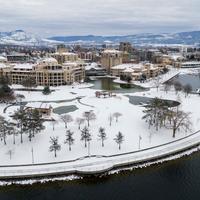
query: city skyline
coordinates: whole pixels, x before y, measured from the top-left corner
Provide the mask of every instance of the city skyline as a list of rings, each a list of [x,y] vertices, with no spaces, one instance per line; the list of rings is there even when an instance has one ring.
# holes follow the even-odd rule
[[[176,0],[168,2],[161,0],[159,2],[155,0],[124,0],[123,2],[118,0],[111,0],[107,1],[103,0],[99,0],[95,2],[91,0],[83,0],[80,2],[76,1],[62,0],[55,1],[51,0],[43,0],[39,1],[29,0],[12,0],[4,1],[0,0],[0,31],[8,31],[17,29],[21,29],[38,34],[44,37],[60,35],[86,35],[90,34],[97,35],[125,35],[141,33],[153,33],[174,32],[198,30],[200,29],[199,20],[200,14],[198,10],[200,3],[198,0],[192,0],[189,2],[186,0]]]

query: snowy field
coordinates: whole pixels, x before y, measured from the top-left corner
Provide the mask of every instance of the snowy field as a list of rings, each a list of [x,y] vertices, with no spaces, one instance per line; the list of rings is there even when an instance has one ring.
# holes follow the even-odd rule
[[[55,130],[53,130],[52,122],[44,122],[45,130],[38,134],[33,138],[32,142],[29,142],[28,135],[23,135],[24,141],[22,145],[20,142],[20,136],[17,137],[15,146],[13,143],[13,136],[7,136],[7,145],[3,145],[3,140],[0,145],[0,165],[9,165],[32,164],[32,149],[33,151],[35,164],[41,163],[63,161],[72,160],[89,155],[108,155],[119,154],[134,151],[141,149],[144,149],[162,144],[184,137],[189,133],[177,133],[176,138],[172,139],[172,130],[164,129],[157,131],[152,127],[149,131],[148,126],[142,118],[144,108],[141,106],[129,103],[129,98],[124,94],[118,94],[114,97],[108,98],[97,98],[95,95],[95,90],[91,88],[91,84],[81,84],[83,85],[65,86],[50,89],[56,89],[51,94],[46,96],[41,93],[43,92],[34,92],[16,91],[17,94],[22,94],[26,97],[22,101],[31,102],[43,102],[41,101],[49,102],[53,108],[56,108],[64,106],[75,106],[78,108],[75,112],[68,113],[73,117],[74,121],[68,124],[68,128],[74,132],[75,141],[71,151],[68,150],[68,146],[64,143],[66,130],[64,124],[60,118],[60,115],[53,113],[52,116],[57,122],[55,125]],[[130,94],[127,95],[147,97],[158,97],[164,99],[175,100],[181,102],[181,108],[186,112],[192,112],[191,116],[193,124],[192,131],[193,132],[200,130],[200,123],[199,104],[200,96],[192,94],[185,98],[185,94],[179,92],[177,96],[175,92],[172,88],[167,94],[164,90],[163,86],[161,86],[158,91],[154,88],[147,91]],[[96,115],[97,120],[91,121],[89,129],[92,136],[89,149],[84,147],[84,142],[80,140],[81,134],[77,124],[75,121],[77,117],[82,117],[83,113],[92,110]],[[55,158],[53,153],[49,152],[50,140],[50,136],[58,136],[61,146],[61,151],[58,152],[58,156]],[[4,108],[9,105],[1,104],[0,107],[0,114],[10,120],[11,120],[10,116],[15,110],[19,109],[19,106],[12,106],[7,108],[6,113],[3,113]],[[107,134],[107,139],[104,147],[101,146],[101,142],[98,138],[98,131],[100,127],[104,127]],[[114,139],[119,130],[125,136],[123,144],[120,151]],[[114,118],[110,127],[109,116],[116,112],[122,113],[122,115],[117,123]],[[175,75],[175,72],[169,72],[168,78],[171,78],[172,74]],[[82,97],[80,102],[75,98]],[[86,123],[81,125],[82,129],[87,123]],[[139,139],[141,136],[140,145],[139,144]],[[163,81],[167,79],[163,77]],[[10,159],[10,151],[12,155]],[[148,85],[151,86],[152,82]],[[17,88],[18,86],[13,86]]]

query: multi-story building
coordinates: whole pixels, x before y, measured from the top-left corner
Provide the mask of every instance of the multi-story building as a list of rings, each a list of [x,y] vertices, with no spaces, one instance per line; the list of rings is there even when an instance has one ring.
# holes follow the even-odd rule
[[[65,63],[62,65],[58,64],[57,60],[53,58],[47,58],[40,61],[36,64],[32,64],[28,63],[24,64],[4,64],[4,66],[0,66],[0,75],[4,75],[8,77],[13,84],[21,84],[24,79],[28,77],[31,77],[35,79],[37,85],[43,86],[47,85],[52,86],[58,86],[62,85],[71,84],[75,82],[80,82],[85,79],[85,64],[81,62]]]
[[[30,56],[24,53],[15,53],[13,54],[5,56],[7,57],[7,61],[10,63],[25,63],[30,61]]]
[[[109,75],[111,71],[111,67],[122,64],[123,56],[123,52],[116,50],[112,50],[106,49],[108,50],[103,51],[101,57],[101,62],[102,68],[103,66],[106,70]]]
[[[122,75],[130,76],[132,79],[133,80],[140,80],[142,76],[145,76],[146,78],[155,77],[159,74],[162,69],[163,68],[160,68],[156,65],[148,63],[142,64],[144,63],[135,64],[131,64],[132,63],[128,64],[124,64],[115,66],[111,68],[111,75],[114,76],[120,77]]]
[[[130,53],[130,55],[133,51],[133,48],[131,44],[132,43],[126,42],[120,42],[119,49],[120,51]]]
[[[79,60],[78,56],[79,55],[74,53],[68,52],[57,52],[50,55],[57,60],[59,64],[62,64],[66,62],[75,62]]]

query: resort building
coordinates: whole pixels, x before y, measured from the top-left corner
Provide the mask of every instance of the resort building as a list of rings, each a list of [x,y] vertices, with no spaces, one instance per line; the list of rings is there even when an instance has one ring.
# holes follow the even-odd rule
[[[13,64],[7,65],[9,64],[0,63],[0,75],[4,75],[10,78],[11,83],[14,84],[21,84],[24,79],[28,77],[31,77],[35,79],[36,83],[36,85],[45,86],[45,85],[52,86],[58,86],[62,85],[71,84],[75,82],[80,82],[85,79],[85,64],[82,62],[71,62],[65,63],[62,65],[58,64],[57,60],[53,58],[47,58],[40,61],[36,64],[32,64],[28,63],[24,64]]]
[[[50,57],[52,57],[56,59],[60,65],[61,64],[62,64],[66,62],[75,62],[79,60],[78,54],[70,52],[68,52],[67,48],[65,46],[61,45],[60,44],[57,48],[57,52],[50,54]]]
[[[79,55],[74,53],[68,52],[57,52],[50,55],[57,60],[59,64],[62,64],[66,62],[75,62],[79,60],[78,56]]]
[[[122,64],[123,58],[123,52],[116,50],[112,50],[106,49],[108,50],[103,51],[101,57],[101,62],[102,68],[103,66],[106,70],[109,75],[111,72],[111,68],[114,66]]]
[[[145,76],[147,79],[151,77],[155,77],[159,75],[162,69],[163,68],[158,67],[158,66],[153,64],[147,63],[145,64],[141,63],[139,64],[124,64],[115,66],[111,68],[111,75],[113,76],[120,77],[122,75],[130,76],[132,79],[133,80],[140,80],[142,76]]]
[[[200,61],[189,61],[187,62],[181,62],[177,63],[177,67],[184,68],[200,68]]]

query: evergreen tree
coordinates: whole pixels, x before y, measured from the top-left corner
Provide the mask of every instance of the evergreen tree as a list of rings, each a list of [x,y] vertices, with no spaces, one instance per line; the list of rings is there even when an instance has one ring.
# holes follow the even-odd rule
[[[26,130],[26,131],[28,134],[29,141],[33,140],[32,139],[35,135],[36,134],[40,132],[44,129],[42,116],[37,109],[33,109],[35,110],[27,111],[26,114],[26,118],[24,124],[25,122],[24,126],[27,127]]]
[[[57,151],[60,151],[61,150],[61,146],[58,142],[58,137],[50,137],[50,144],[51,144],[49,148],[50,153],[51,152],[54,152],[54,156],[57,157]]]
[[[51,91],[49,86],[45,86],[42,92],[44,95],[48,95],[52,92]]]
[[[24,110],[20,109],[20,110],[15,111],[14,115],[12,116],[13,118],[17,123],[17,128],[19,128],[19,132],[21,136],[21,143],[23,143],[23,135],[26,130],[27,132],[27,128],[26,124],[27,126],[26,119],[26,112]]]
[[[104,141],[107,139],[106,136],[105,128],[100,127],[99,129],[99,133],[98,136],[101,141],[102,145],[103,148],[104,146]]]
[[[34,77],[29,76],[29,77],[24,78],[21,83],[22,85],[23,86],[29,90],[31,90],[31,88],[36,87],[36,81]]]
[[[119,148],[119,151],[121,149],[121,145],[124,140],[124,137],[122,133],[120,131],[116,136],[116,138],[114,138],[115,142],[118,144]]]
[[[10,133],[9,130],[10,130],[9,127],[9,122],[5,120],[5,118],[1,116],[0,117],[0,137],[2,141],[3,139],[5,146],[6,144],[6,138],[9,133]]]
[[[85,147],[87,147],[87,142],[91,141],[92,137],[91,139],[91,135],[88,128],[87,127],[86,125],[81,131],[81,141],[84,141],[85,143]]]
[[[69,145],[69,151],[71,151],[71,147],[74,143],[74,141],[73,134],[74,134],[71,130],[67,130],[66,133],[66,138],[64,142],[64,143]]]
[[[5,103],[14,101],[15,99],[14,93],[12,89],[6,84],[2,84],[2,86],[0,83],[0,102],[1,102]]]

